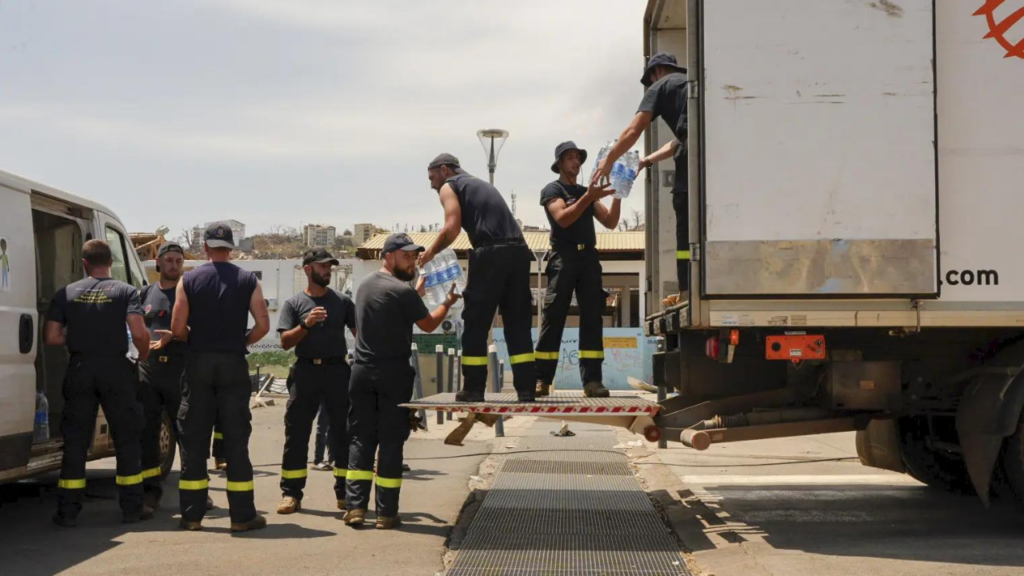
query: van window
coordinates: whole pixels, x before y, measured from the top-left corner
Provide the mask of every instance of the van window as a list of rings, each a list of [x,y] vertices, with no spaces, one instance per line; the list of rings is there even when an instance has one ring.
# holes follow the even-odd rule
[[[126,283],[131,283],[131,281],[126,263],[126,253],[127,253],[125,240],[120,232],[108,226],[105,233],[106,235],[106,240],[110,246],[113,258],[113,264],[111,270],[111,277]]]
[[[131,275],[131,281],[130,283],[138,289],[140,289],[148,283],[146,274],[142,270],[136,253],[134,254],[130,253],[126,255]]]

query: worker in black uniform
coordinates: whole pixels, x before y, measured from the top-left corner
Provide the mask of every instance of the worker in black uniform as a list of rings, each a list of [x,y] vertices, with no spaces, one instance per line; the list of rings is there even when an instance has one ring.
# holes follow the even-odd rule
[[[266,527],[266,519],[257,514],[254,503],[253,473],[248,451],[248,443],[251,432],[249,401],[251,394],[251,382],[246,360],[247,346],[256,343],[269,332],[269,315],[260,284],[253,272],[243,270],[228,261],[234,245],[231,228],[225,223],[213,223],[204,231],[204,248],[210,261],[185,274],[178,286],[172,318],[172,333],[178,339],[187,342],[189,347],[182,387],[183,394],[178,423],[182,453],[182,467],[179,485],[182,527],[188,530],[201,530],[209,484],[206,465],[209,456],[210,438],[216,421],[222,427],[227,464],[227,490],[232,532],[242,532]],[[249,313],[254,318],[254,327],[247,331]]]
[[[374,457],[379,448],[376,469],[376,529],[392,529],[400,524],[398,510],[403,468],[403,449],[410,432],[411,411],[399,405],[411,401],[415,373],[410,364],[413,323],[425,332],[432,332],[443,322],[451,306],[459,298],[453,287],[443,303],[430,313],[421,299],[425,278],[421,277],[415,290],[407,283],[415,278],[417,254],[425,250],[405,234],[393,234],[386,241],[382,251],[383,267],[360,283],[356,292],[357,334],[349,398],[351,403],[348,422],[351,440],[348,460],[346,525],[359,526],[365,522],[374,475]]]
[[[658,53],[651,57],[646,66],[641,81],[647,90],[633,119],[598,166],[594,177],[595,181],[608,179],[615,161],[634,146],[643,132],[655,120],[660,117],[667,123],[675,138],[656,152],[641,159],[640,168],[647,168],[660,161],[673,156],[675,162],[675,182],[671,192],[676,222],[677,251],[676,255],[680,302],[688,299],[690,250],[689,245],[689,213],[687,147],[687,82],[686,69],[678,65],[675,57],[666,53]]]
[[[456,395],[456,400],[462,402],[479,402],[484,400],[488,370],[487,337],[496,311],[500,306],[515,390],[520,401],[533,402],[535,397],[536,374],[531,331],[532,301],[530,286],[530,269],[533,259],[519,226],[498,190],[487,182],[471,176],[462,169],[457,158],[450,154],[440,154],[428,165],[428,177],[444,208],[445,222],[436,240],[420,255],[419,266],[423,266],[455,241],[461,228],[465,230],[473,247],[469,260],[469,276],[464,295],[465,305],[462,314],[464,329],[462,337],[464,386]]]
[[[602,285],[602,268],[596,248],[595,219],[608,229],[613,229],[618,225],[621,207],[620,198],[614,198],[609,209],[599,200],[615,192],[610,187],[591,184],[589,189],[576,183],[582,164],[586,161],[587,152],[570,141],[557,145],[551,170],[560,176],[542,189],[540,202],[545,211],[551,230],[550,239],[551,253],[546,270],[548,281],[544,303],[542,326],[535,352],[538,375],[536,394],[543,397],[549,394],[557,366],[562,335],[574,291],[579,309],[579,364],[586,397],[609,397],[609,391],[602,384],[602,367],[604,356],[602,319],[606,297]]]
[[[276,510],[280,514],[289,514],[300,510],[308,472],[306,466],[309,442],[313,422],[323,403],[332,425],[329,429],[332,454],[347,454],[348,440],[346,421],[349,410],[348,388],[351,370],[347,360],[346,327],[356,335],[355,307],[351,299],[329,288],[333,266],[340,264],[326,249],[307,250],[303,257],[303,267],[308,283],[305,290],[288,299],[281,308],[277,329],[280,334],[282,348],[295,351],[296,357],[285,415],[285,441],[281,473],[282,501]],[[345,510],[345,492],[346,464],[343,460],[334,466],[335,490],[338,509]]]
[[[83,264],[88,277],[70,284],[56,293],[46,317],[43,341],[50,346],[67,346],[70,356],[63,392],[65,400],[61,428],[64,444],[64,451],[58,488],[58,510],[52,520],[60,526],[74,527],[81,509],[81,499],[86,483],[85,477],[87,454],[92,442],[98,408],[101,404],[114,441],[116,453],[116,476],[123,522],[131,523],[152,518],[153,510],[144,506],[140,448],[140,435],[144,424],[142,410],[137,400],[135,372],[129,357],[125,324],[142,361],[148,359],[150,338],[145,326],[138,290],[132,286],[111,278],[113,259],[110,246],[103,240],[88,240],[83,247]]]

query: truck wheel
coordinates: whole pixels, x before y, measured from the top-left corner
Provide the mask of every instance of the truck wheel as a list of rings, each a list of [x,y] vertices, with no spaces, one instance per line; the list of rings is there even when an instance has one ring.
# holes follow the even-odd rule
[[[1002,454],[1003,482],[1018,502],[1024,506],[1024,413],[1014,434],[1005,440]]]
[[[908,474],[917,480],[933,488],[960,494],[970,495],[975,493],[965,464],[958,456],[930,448],[927,442],[927,424],[919,418],[900,418],[899,424],[901,453]]]
[[[170,472],[174,462],[177,445],[177,437],[173,421],[165,411],[162,416],[162,420],[159,438],[159,444],[161,468],[161,478],[165,478]]]

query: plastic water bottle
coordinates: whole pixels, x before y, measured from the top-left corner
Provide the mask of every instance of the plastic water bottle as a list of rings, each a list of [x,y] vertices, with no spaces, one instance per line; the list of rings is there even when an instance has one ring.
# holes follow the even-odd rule
[[[465,286],[464,276],[456,254],[449,247],[438,254],[426,265],[421,273],[425,276],[425,291],[424,300],[429,308],[435,308],[441,305],[447,297],[452,285],[457,285],[456,292],[461,294]]]
[[[33,442],[47,441],[50,437],[48,416],[49,410],[48,401],[45,395],[42,391],[37,391],[36,402],[36,408],[34,425]]]
[[[627,151],[620,160],[616,162],[613,169],[618,175],[614,188],[616,191],[614,196],[617,198],[624,198],[628,197],[639,170],[639,152],[635,151]]]
[[[596,159],[593,165],[590,178],[587,183],[592,182],[595,175],[596,175],[598,166],[601,162],[607,155],[609,151],[614,144],[618,140],[613,140],[607,142],[600,150]]]

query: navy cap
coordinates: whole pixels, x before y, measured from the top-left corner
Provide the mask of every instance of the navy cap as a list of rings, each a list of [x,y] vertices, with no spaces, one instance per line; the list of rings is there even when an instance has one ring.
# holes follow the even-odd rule
[[[207,227],[204,233],[204,241],[210,248],[226,248],[235,249],[236,247],[233,242],[233,232],[226,222],[214,222]]]
[[[166,242],[159,247],[157,254],[158,259],[164,255],[169,252],[177,252],[184,256],[184,250],[181,245],[175,242]]]
[[[425,250],[424,247],[414,243],[412,239],[406,233],[397,233],[389,236],[385,241],[381,256],[384,256],[392,252],[397,250],[421,252]]]
[[[587,151],[576,146],[573,141],[567,141],[558,145],[555,150],[555,160],[551,167],[551,170],[556,173],[560,173],[558,166],[558,164],[561,159],[563,154],[571,150],[576,150],[580,153],[581,159],[581,164],[586,162],[588,156]]]
[[[329,252],[324,248],[314,248],[304,252],[302,261],[304,266],[314,263],[330,263],[333,265],[339,265],[339,261]]]
[[[442,153],[433,159],[428,166],[428,170],[435,169],[445,165],[453,166],[456,173],[460,174],[465,173],[461,166],[458,158],[451,154],[447,153]]]
[[[670,54],[662,52],[652,56],[645,67],[641,82],[645,87],[649,87],[652,83],[649,79],[650,72],[655,68],[659,66],[665,66],[676,70],[685,74],[687,71],[686,67],[679,66],[675,57]]]

